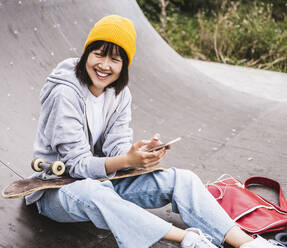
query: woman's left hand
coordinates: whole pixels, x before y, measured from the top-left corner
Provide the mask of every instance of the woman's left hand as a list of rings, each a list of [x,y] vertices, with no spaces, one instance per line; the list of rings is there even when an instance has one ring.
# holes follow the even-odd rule
[[[142,147],[141,150],[147,151],[148,150],[156,146],[158,146],[162,144],[162,143],[160,139],[160,135],[161,134],[157,133],[155,134],[154,134],[150,141],[150,143]],[[165,147],[165,149],[170,149],[170,146],[166,146],[168,147]]]
[[[105,165],[107,174],[108,174],[121,169],[133,167],[144,168],[148,168],[153,167],[159,164],[164,157],[166,153],[166,149],[169,149],[169,145],[167,148],[164,147],[156,151],[148,152],[148,150],[163,143],[160,140],[160,134],[155,134],[151,140],[142,140],[132,145],[130,150],[125,154],[114,157],[110,157],[106,159]]]

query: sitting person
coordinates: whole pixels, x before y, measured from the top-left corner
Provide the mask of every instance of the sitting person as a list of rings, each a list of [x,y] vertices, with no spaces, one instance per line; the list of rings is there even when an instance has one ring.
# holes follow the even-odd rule
[[[237,248],[277,248],[261,237],[253,239],[241,230],[210,194],[197,176],[192,171],[173,168],[132,177],[101,182],[97,178],[101,177],[112,178],[116,171],[132,167],[139,168],[151,168],[159,164],[166,154],[166,148],[150,152],[146,150],[161,143],[159,134],[155,134],[150,140],[140,140],[132,145],[132,131],[129,125],[131,118],[131,94],[127,86],[129,78],[128,69],[135,54],[136,46],[136,34],[132,20],[116,15],[101,18],[91,30],[84,47],[84,51],[80,59],[71,58],[63,61],[54,69],[41,90],[41,112],[34,147],[34,157],[40,157],[49,162],[56,160],[64,162],[71,177],[82,178],[59,189],[51,189],[34,193],[26,197],[26,204],[36,203],[40,214],[59,222],[80,222],[91,221],[96,227],[109,230],[113,233],[119,247],[146,248],[151,246],[161,239],[171,240],[180,243],[183,248],[198,248],[217,247],[226,242]],[[145,209],[150,208],[159,208],[172,203],[172,210],[180,215],[183,221],[189,228],[185,230],[176,227]]]

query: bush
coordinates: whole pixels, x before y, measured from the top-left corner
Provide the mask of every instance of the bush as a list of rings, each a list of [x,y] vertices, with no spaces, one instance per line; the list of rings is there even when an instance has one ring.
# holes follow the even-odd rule
[[[287,17],[283,15],[283,21],[276,21],[273,17],[273,4],[255,1],[248,5],[238,1],[231,1],[223,0],[218,11],[206,11],[202,10],[198,11],[196,15],[174,9],[168,13],[166,30],[162,35],[165,40],[179,53],[184,56],[220,62],[237,65],[242,65],[265,69],[287,72]],[[161,29],[161,24],[158,20],[154,19],[150,21],[159,32]]]
[[[199,23],[198,34],[199,39],[195,41],[195,46],[205,55],[214,61],[218,61],[231,64],[254,66],[265,69],[274,69],[278,71],[283,71],[287,72],[287,27],[286,22],[276,22],[272,17],[272,5],[255,2],[251,6],[240,5],[239,2],[233,2],[227,7],[227,1],[224,1],[221,9],[218,14],[214,14],[214,18],[208,18],[202,13],[197,14]],[[191,48],[191,54],[194,53]],[[207,49],[209,52],[205,53]]]
[[[220,10],[223,0],[165,0],[169,2],[168,12],[171,12],[170,7],[176,7],[182,12],[194,15],[202,11],[205,11],[206,15],[210,16],[213,11],[217,12]],[[159,5],[160,0],[136,0],[141,7],[145,15],[151,20],[155,20],[159,21],[160,8]],[[283,21],[286,15],[287,11],[287,4],[286,0],[259,0],[258,3],[262,2],[266,4],[270,4],[273,6],[272,11],[272,17],[277,21]],[[229,0],[229,2],[235,2],[240,3],[245,5],[249,5],[256,1],[252,0]]]

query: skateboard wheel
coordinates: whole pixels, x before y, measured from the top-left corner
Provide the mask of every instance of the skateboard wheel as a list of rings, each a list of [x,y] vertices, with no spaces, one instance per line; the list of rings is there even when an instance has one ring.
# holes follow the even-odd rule
[[[59,161],[54,161],[51,165],[51,169],[52,173],[58,176],[62,175],[65,171],[65,166],[63,162]]]
[[[40,158],[36,158],[32,160],[31,165],[31,166],[34,171],[39,172],[43,171],[43,167],[42,169],[39,165],[41,164],[39,163],[45,163],[45,160]]]

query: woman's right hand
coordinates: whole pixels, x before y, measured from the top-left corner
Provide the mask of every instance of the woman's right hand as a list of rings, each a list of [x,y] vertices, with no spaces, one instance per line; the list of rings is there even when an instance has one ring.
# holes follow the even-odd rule
[[[132,167],[143,168],[148,168],[153,167],[159,164],[164,157],[166,153],[166,147],[156,151],[148,152],[147,153],[146,149],[157,145],[160,143],[159,137],[155,136],[150,140],[143,140],[139,141],[131,146],[130,150],[125,154],[113,157],[108,157],[105,162],[106,173],[109,174],[119,170]]]
[[[166,150],[167,149],[163,148],[157,151],[149,152],[145,151],[143,148],[150,144],[151,141],[146,140],[142,140],[132,145],[131,149],[125,154],[127,165],[130,167],[149,168],[158,165],[165,155],[166,154]]]

